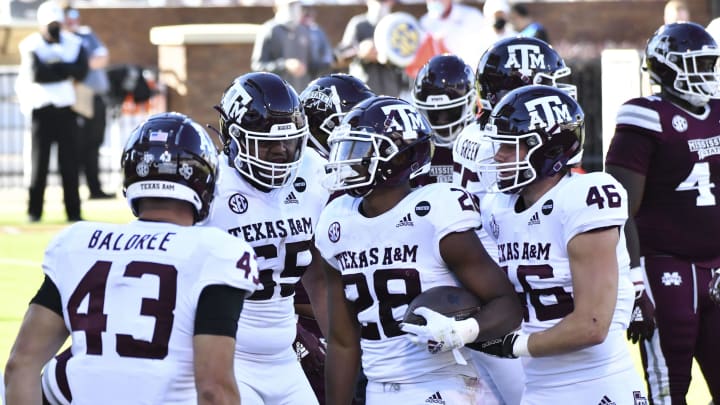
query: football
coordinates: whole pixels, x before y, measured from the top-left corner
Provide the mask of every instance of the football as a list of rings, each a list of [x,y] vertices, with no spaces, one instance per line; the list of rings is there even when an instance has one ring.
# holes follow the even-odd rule
[[[462,287],[450,286],[439,286],[428,289],[417,296],[412,300],[407,309],[403,319],[404,323],[420,325],[426,325],[426,320],[422,317],[413,313],[414,310],[419,307],[425,307],[449,317],[451,316],[458,320],[467,319],[478,311],[482,305],[481,301],[474,295]]]

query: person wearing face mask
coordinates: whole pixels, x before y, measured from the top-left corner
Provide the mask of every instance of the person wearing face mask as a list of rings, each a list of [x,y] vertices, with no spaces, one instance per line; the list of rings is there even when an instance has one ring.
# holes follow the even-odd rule
[[[28,218],[29,222],[37,222],[41,219],[52,145],[57,142],[58,164],[62,181],[65,209],[68,221],[73,222],[81,220],[81,206],[78,187],[79,183],[75,139],[77,130],[76,117],[71,107],[77,99],[73,85],[74,80],[83,80],[88,71],[88,59],[80,38],[69,32],[62,30],[64,14],[60,5],[52,1],[48,1],[38,6],[37,15],[39,30],[23,39],[19,44],[21,59],[20,68],[15,88],[22,112],[31,119],[31,147],[32,167],[29,191]]]
[[[486,30],[482,36],[482,39],[486,45],[482,49],[486,49],[499,40],[515,36],[517,32],[509,21],[510,6],[507,0],[488,0],[484,5],[483,12],[487,21],[486,26]]]
[[[339,67],[348,66],[348,73],[364,81],[376,94],[383,94],[397,97],[407,88],[409,81],[400,68],[389,63],[382,63],[378,60],[378,56],[373,37],[374,37],[375,28],[380,20],[391,13],[396,0],[366,0],[367,12],[353,17],[349,20],[340,43],[336,48],[335,54]]]
[[[449,52],[459,57],[472,67],[476,66],[484,49],[477,46],[476,33],[481,32],[485,24],[482,12],[475,7],[459,3],[454,0],[426,0],[427,12],[420,19],[420,24],[422,28],[435,42],[440,44]]]
[[[329,70],[332,61],[327,58],[319,57],[314,50],[318,47],[313,41],[318,38],[313,35],[309,26],[303,23],[303,11],[301,2],[297,0],[275,0],[275,18],[265,22],[257,34],[251,58],[251,67],[253,71],[265,71],[278,74],[296,89],[303,90],[311,80]]]

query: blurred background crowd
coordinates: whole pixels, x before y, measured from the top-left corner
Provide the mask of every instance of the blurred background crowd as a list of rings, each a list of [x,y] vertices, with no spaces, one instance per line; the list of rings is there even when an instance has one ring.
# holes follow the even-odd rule
[[[640,55],[650,34],[680,7],[690,19],[706,27],[720,12],[720,3],[711,0],[561,1],[521,1],[345,0],[261,0],[76,0],[61,2],[75,9],[84,27],[90,27],[109,55],[105,69],[109,75],[109,86],[105,94],[107,121],[98,154],[100,180],[79,179],[84,195],[110,195],[117,190],[117,159],[123,140],[121,136],[150,112],[167,109],[187,112],[204,124],[214,122],[213,100],[202,100],[222,92],[226,79],[251,70],[272,70],[290,81],[299,93],[312,78],[331,72],[348,72],[366,81],[376,93],[406,96],[415,70],[433,54],[448,51],[461,55],[472,68],[484,49],[498,39],[518,34],[535,36],[549,42],[573,70],[569,81],[578,86],[578,99],[588,113],[586,123],[588,130],[583,167],[589,171],[602,170],[603,134],[613,129],[602,121],[615,112],[606,105],[615,90],[624,94],[617,99],[630,97],[628,87],[636,94],[649,94],[649,84],[640,75]],[[0,173],[0,187],[27,187],[31,167],[28,138],[29,122],[21,114],[13,87],[20,61],[18,42],[37,29],[38,0],[11,0],[0,4]],[[403,13],[415,20],[420,30],[435,31],[444,48],[438,48],[438,41],[421,44],[428,54],[409,66],[400,66],[376,52],[394,41],[389,36],[376,47],[373,34],[380,19],[388,13]],[[633,51],[635,60],[614,63],[626,64],[627,77],[604,77],[601,66],[604,52],[617,49]],[[443,15],[448,3],[457,3],[454,9],[472,29],[447,29],[459,25],[452,15]],[[306,35],[314,45],[302,44]],[[58,170],[51,159],[50,172]]]

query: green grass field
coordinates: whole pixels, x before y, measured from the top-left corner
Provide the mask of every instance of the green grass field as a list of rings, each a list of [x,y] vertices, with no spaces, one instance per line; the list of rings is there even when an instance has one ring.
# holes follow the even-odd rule
[[[38,224],[27,224],[25,210],[25,190],[8,191],[3,189],[4,204],[0,211],[0,363],[3,369],[29,300],[34,295],[42,280],[41,263],[45,247],[52,237],[66,226],[63,208],[59,189],[47,189],[45,214],[42,222]],[[120,223],[130,221],[133,217],[124,199],[120,198],[115,200],[83,201],[83,215],[84,219]],[[687,404],[698,405],[705,405],[712,401],[696,363],[693,370],[693,379],[687,399]],[[639,373],[642,372],[637,347],[630,347]]]

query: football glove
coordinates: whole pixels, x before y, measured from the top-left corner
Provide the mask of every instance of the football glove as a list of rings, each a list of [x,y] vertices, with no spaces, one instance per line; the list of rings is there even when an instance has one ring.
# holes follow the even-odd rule
[[[630,273],[631,279],[635,288],[635,299],[630,322],[627,331],[627,339],[635,343],[643,339],[650,340],[654,333],[655,327],[654,312],[655,310],[654,305],[644,290],[644,268],[641,266],[631,268]]]
[[[514,359],[521,355],[529,356],[529,353],[527,349],[527,344],[529,336],[517,331],[506,334],[505,336],[469,345],[468,347],[474,350],[480,351],[496,357]]]
[[[714,274],[709,286],[709,292],[711,300],[720,306],[720,269],[715,269]]]
[[[474,318],[470,318],[463,320],[457,320],[453,317],[449,317],[425,307],[418,307],[412,312],[422,317],[426,320],[426,325],[420,325],[405,323],[401,323],[401,330],[407,333],[410,340],[414,343],[420,346],[426,347],[429,352],[434,354],[441,352],[449,351],[463,347],[467,343],[473,342],[477,338],[479,331],[479,326],[477,322]]]
[[[298,322],[296,338],[293,344],[293,348],[296,352],[297,358],[306,375],[317,375],[322,376],[324,372],[324,366],[326,353],[324,344],[318,337],[303,327]]]

